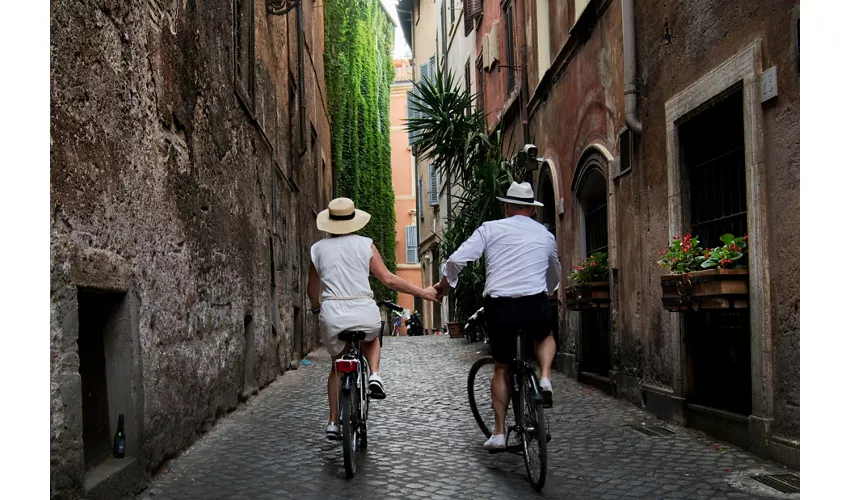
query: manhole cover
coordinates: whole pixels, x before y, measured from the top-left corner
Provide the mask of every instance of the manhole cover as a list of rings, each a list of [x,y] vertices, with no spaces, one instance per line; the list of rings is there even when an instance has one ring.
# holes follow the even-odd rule
[[[647,436],[657,437],[658,436],[666,436],[671,435],[676,433],[664,427],[658,426],[627,425],[627,427],[640,433]]]
[[[800,493],[800,488],[799,477],[793,474],[778,474],[774,475],[760,475],[751,477],[755,480],[765,485],[784,493]]]

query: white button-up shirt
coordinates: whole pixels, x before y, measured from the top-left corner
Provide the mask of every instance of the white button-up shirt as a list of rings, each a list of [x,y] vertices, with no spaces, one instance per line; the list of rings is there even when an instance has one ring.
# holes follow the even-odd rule
[[[483,223],[449,258],[444,266],[444,274],[452,287],[456,286],[459,274],[468,262],[476,260],[485,255],[486,281],[484,296],[497,297],[518,297],[534,295],[544,292],[552,293],[560,283],[560,265],[557,253],[555,238],[543,225],[528,217],[519,214],[511,217]]]

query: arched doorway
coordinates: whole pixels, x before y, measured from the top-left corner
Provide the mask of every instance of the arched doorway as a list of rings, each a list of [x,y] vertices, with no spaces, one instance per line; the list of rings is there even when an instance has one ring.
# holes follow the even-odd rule
[[[551,169],[547,164],[541,170],[538,186],[537,198],[544,206],[538,208],[538,221],[546,227],[557,239],[556,202],[555,190],[552,175]]]
[[[575,232],[574,253],[577,261],[582,260],[597,252],[607,253],[609,249],[608,212],[608,160],[596,149],[589,149],[582,157],[574,177],[572,185],[574,204],[574,224],[579,230]],[[580,317],[578,343],[579,378],[597,380],[601,378],[607,381],[612,364],[611,337],[611,321],[609,308],[599,308],[579,312]]]

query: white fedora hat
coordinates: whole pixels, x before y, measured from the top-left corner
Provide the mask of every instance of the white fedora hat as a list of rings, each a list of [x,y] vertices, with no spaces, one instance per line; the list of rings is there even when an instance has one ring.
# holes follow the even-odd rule
[[[509,188],[505,197],[495,197],[501,201],[511,204],[533,206],[544,206],[544,204],[534,199],[534,194],[531,185],[527,182],[520,183],[514,182]]]
[[[333,234],[346,234],[355,232],[365,226],[369,221],[371,217],[369,213],[355,208],[353,201],[347,198],[337,198],[330,201],[328,208],[319,213],[317,217],[316,222],[318,229]]]

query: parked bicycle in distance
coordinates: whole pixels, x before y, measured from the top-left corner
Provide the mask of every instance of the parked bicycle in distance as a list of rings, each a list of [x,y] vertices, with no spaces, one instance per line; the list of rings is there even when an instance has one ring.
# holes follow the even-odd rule
[[[365,331],[344,331],[339,334],[339,339],[350,343],[347,353],[335,361],[336,371],[342,374],[339,409],[340,413],[338,420],[341,426],[344,464],[346,475],[350,479],[356,474],[357,460],[360,451],[366,449],[368,445],[367,434],[367,425],[370,396],[368,390],[368,382],[371,372],[368,362],[362,352],[360,344],[365,337]],[[377,306],[396,311],[402,311],[403,307],[388,301],[379,301]]]
[[[464,334],[468,342],[472,343],[480,341],[487,343],[486,333],[486,329],[483,312],[484,308],[482,307],[468,318],[464,326]]]

